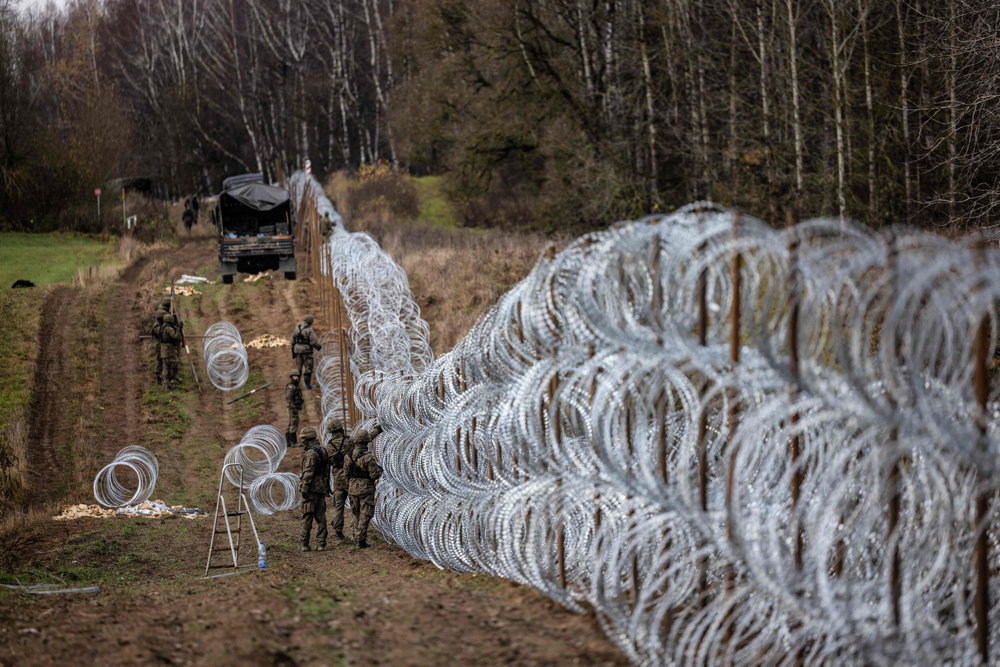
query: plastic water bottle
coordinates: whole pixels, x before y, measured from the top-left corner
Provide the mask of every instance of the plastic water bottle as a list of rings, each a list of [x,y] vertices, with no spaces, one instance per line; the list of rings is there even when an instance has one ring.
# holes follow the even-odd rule
[[[265,546],[262,541],[258,541],[258,569],[263,570],[267,569],[266,554]]]

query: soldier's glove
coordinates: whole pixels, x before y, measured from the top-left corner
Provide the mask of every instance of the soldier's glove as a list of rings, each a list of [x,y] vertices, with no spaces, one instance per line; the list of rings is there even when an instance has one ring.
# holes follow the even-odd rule
[[[382,427],[379,425],[375,425],[371,432],[373,438],[376,437],[382,433],[383,431]]]
[[[317,343],[312,346],[318,351],[321,350],[321,345]]]

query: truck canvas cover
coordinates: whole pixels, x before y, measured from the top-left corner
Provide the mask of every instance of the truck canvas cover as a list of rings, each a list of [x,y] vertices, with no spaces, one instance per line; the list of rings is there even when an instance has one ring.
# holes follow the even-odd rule
[[[234,186],[220,195],[220,203],[224,210],[236,204],[240,204],[256,211],[270,211],[283,205],[287,207],[290,201],[289,192],[281,188],[259,183],[245,183]]]

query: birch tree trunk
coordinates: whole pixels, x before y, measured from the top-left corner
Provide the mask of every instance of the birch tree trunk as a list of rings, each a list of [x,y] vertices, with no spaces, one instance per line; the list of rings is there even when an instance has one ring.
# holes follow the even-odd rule
[[[804,152],[801,116],[801,105],[799,89],[798,70],[797,25],[798,19],[795,8],[795,0],[786,0],[788,38],[789,42],[789,55],[792,103],[792,118],[795,161],[795,207],[801,207],[803,190]]]
[[[908,68],[906,38],[906,18],[904,14],[902,0],[895,0],[899,57],[900,99],[900,107],[902,131],[903,135],[905,218],[906,223],[910,224],[912,220],[913,190],[911,158],[912,152],[909,119],[909,97],[908,90],[910,78]]]

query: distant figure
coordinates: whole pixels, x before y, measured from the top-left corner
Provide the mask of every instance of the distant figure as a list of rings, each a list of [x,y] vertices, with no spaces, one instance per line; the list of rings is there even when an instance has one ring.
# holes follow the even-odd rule
[[[178,374],[179,352],[181,341],[180,327],[176,322],[175,315],[166,312],[163,319],[164,324],[160,334],[160,352],[163,359],[164,371],[163,385],[167,390],[172,390]]]
[[[313,315],[306,315],[302,323],[298,324],[293,332],[291,343],[293,358],[296,362],[298,371],[304,374],[304,382],[307,389],[312,389],[311,380],[314,366],[313,355],[313,350],[320,350],[321,346],[315,333],[312,328],[314,320]]]
[[[184,211],[182,215],[182,219],[187,232],[190,234],[191,228],[195,221],[195,213],[192,207],[191,200],[187,199],[184,206]]]
[[[348,491],[354,522],[354,537],[357,541],[357,548],[368,548],[367,537],[368,526],[374,514],[375,490],[375,483],[381,477],[383,470],[369,450],[370,442],[382,432],[381,426],[376,426],[372,432],[361,430],[353,435],[349,441],[350,451],[345,455],[343,467],[344,474],[348,477]]]
[[[198,194],[196,194],[191,200],[192,205],[191,207],[194,213],[194,219],[196,225],[199,221],[199,211],[200,207]]]
[[[156,359],[155,377],[158,384],[163,373],[163,356],[161,352],[162,335],[162,331],[164,327],[164,318],[167,312],[161,308],[155,312],[155,321],[150,330],[150,334],[153,341]]]
[[[294,447],[298,445],[296,438],[299,425],[299,413],[303,407],[303,398],[301,389],[299,383],[300,374],[298,370],[293,370],[289,376],[290,380],[287,384],[285,394],[287,407],[289,415],[289,420],[285,435],[289,447]]]
[[[306,449],[302,459],[302,466],[298,491],[302,494],[302,518],[301,547],[302,551],[310,551],[310,536],[312,524],[316,523],[317,552],[325,549],[327,538],[326,511],[326,496],[329,492],[329,464],[325,451],[318,440],[315,428],[307,426],[300,431],[299,438]]]
[[[333,515],[331,524],[338,542],[346,539],[343,532],[345,503],[348,495],[348,479],[343,468],[343,464],[347,449],[348,438],[345,432],[342,421],[336,418],[331,418],[327,426],[327,440],[324,446],[328,459],[333,482],[332,496],[333,500]]]

